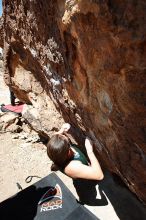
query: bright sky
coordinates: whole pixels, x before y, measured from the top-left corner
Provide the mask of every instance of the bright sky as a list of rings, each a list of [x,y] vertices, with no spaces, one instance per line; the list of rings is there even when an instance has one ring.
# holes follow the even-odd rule
[[[2,14],[2,0],[0,0],[0,17]]]

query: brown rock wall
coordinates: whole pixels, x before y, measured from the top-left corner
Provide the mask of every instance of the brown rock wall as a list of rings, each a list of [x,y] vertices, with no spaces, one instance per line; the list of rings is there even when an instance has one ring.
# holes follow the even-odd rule
[[[4,46],[4,36],[3,23],[3,18],[1,15],[0,20],[0,47],[3,48]]]
[[[10,76],[10,85],[19,98],[24,101],[32,104],[36,108],[44,107],[43,114],[46,119],[48,104],[46,96],[50,96],[56,107],[62,114],[65,120],[69,122],[73,125],[73,132],[76,139],[82,143],[85,134],[89,135],[95,143],[95,150],[103,163],[112,171],[118,173],[132,191],[136,193],[140,199],[146,202],[146,190],[144,186],[146,182],[146,119],[145,121],[146,110],[146,13],[145,15],[146,3],[144,0],[137,1],[131,0],[107,0],[103,1],[93,0],[89,1],[85,0],[72,0],[68,1],[60,0],[51,1],[41,0],[22,1],[16,0],[10,1],[4,0],[5,42],[9,45],[11,52],[8,57],[6,46],[5,49],[6,55],[5,57],[7,69],[5,76]]]

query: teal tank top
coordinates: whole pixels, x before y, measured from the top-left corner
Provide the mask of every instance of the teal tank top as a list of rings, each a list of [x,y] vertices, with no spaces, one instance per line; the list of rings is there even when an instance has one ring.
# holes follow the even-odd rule
[[[71,147],[77,152],[74,154],[74,156],[72,160],[77,160],[81,162],[85,165],[88,165],[88,161],[86,157],[77,146],[78,145],[72,144],[71,143]]]
[[[75,160],[79,161],[85,165],[88,165],[88,159],[86,157],[77,146],[76,144],[72,144],[71,142],[71,147],[77,152],[73,155],[75,156],[70,160]],[[58,169],[63,173],[64,173],[64,171],[65,167],[63,168]]]

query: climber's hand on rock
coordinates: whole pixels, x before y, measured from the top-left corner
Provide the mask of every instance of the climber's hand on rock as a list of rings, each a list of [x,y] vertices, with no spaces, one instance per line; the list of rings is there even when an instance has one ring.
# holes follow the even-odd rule
[[[69,123],[64,123],[61,128],[61,129],[56,133],[61,134],[68,132],[71,126]]]

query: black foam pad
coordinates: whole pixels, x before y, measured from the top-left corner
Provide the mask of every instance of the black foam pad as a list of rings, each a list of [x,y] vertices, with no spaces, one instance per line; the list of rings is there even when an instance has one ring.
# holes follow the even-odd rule
[[[23,190],[14,196],[0,203],[0,219],[3,220],[12,219],[16,220],[20,219],[31,220],[33,219],[38,220],[78,220],[76,219],[83,220],[92,220],[99,219],[90,212],[90,211],[83,206],[77,202],[76,198],[73,195],[65,185],[55,173],[51,173],[51,174],[44,178],[27,188]]]

